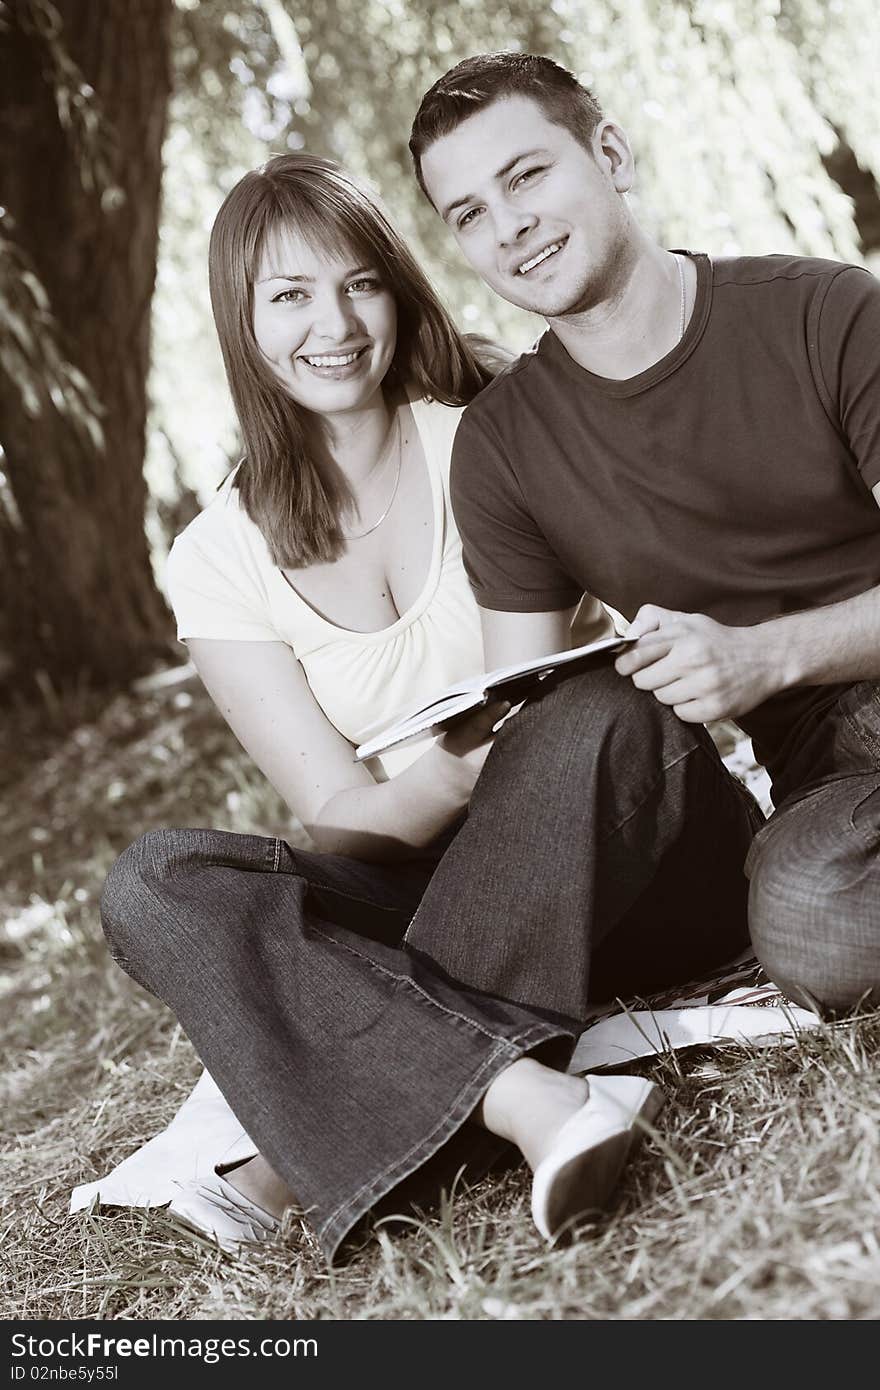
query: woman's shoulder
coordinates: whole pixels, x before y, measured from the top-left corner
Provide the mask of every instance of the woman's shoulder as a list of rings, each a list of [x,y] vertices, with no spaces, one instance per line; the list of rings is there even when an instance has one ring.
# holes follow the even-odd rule
[[[203,509],[176,537],[169,552],[167,567],[169,576],[192,574],[208,567],[225,571],[230,578],[245,571],[251,579],[260,577],[271,564],[268,548],[262,534],[246,513],[235,480],[240,463],[223,481]]]
[[[166,586],[178,623],[179,638],[202,637],[239,638],[249,640],[276,640],[270,609],[271,562],[265,542],[257,527],[247,518],[231,474],[204,508],[176,538],[170,550],[165,569]]]
[[[236,546],[251,524],[241,504],[239,491],[235,483],[235,478],[241,465],[240,462],[223,480],[203,508],[176,537],[172,544],[172,552],[181,556],[213,551]]]
[[[448,471],[454,438],[465,407],[448,405],[433,399],[411,399],[410,404],[423,444],[428,447],[436,462],[444,472]]]

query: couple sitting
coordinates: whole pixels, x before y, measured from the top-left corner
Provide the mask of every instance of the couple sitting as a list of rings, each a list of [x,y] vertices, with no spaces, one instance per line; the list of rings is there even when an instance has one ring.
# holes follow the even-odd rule
[[[333,163],[303,155],[280,156],[244,178],[227,197],[212,232],[211,302],[246,448],[243,462],[173,547],[168,581],[180,632],[210,693],[244,746],[307,829],[318,852],[294,851],[281,839],[199,830],[151,831],[120,858],[103,894],[104,927],[118,962],[172,1008],[259,1152],[176,1205],[223,1241],[269,1232],[294,1198],[304,1209],[329,1259],[358,1220],[427,1164],[445,1175],[515,1144],[534,1171],[532,1214],[545,1237],[608,1200],[633,1139],[660,1107],[658,1088],[638,1077],[578,1077],[564,1071],[591,1001],[656,989],[727,961],[751,941],[768,974],[795,999],[827,1012],[880,998],[877,846],[880,818],[880,374],[880,290],[862,268],[788,256],[726,258],[659,248],[637,224],[626,202],[634,165],[625,136],[572,76],[545,58],[508,54],[467,59],[424,97],[410,140],[418,180],[467,260],[499,295],[549,322],[537,349],[508,365],[460,336],[378,204]],[[567,679],[496,728],[505,708],[485,708],[435,740],[395,750],[370,772],[352,758],[365,731],[463,675],[568,647],[573,611],[587,593],[625,614],[638,641],[605,669]],[[773,777],[775,812],[767,823],[719,760],[703,722],[738,718]]]

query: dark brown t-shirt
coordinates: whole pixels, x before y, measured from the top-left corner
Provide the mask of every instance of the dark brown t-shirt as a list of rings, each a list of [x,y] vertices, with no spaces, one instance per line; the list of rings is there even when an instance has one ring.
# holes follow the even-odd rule
[[[697,254],[697,299],[686,333],[672,353],[638,376],[622,381],[601,378],[574,363],[552,331],[490,385],[464,413],[453,452],[452,494],[469,576],[479,604],[488,609],[529,612],[558,610],[575,603],[585,590],[631,618],[644,602],[708,615],[725,624],[748,625],[851,597],[880,582],[880,512],[869,489],[880,481],[880,285],[866,270],[829,261],[778,256],[710,260]],[[824,685],[781,692],[739,720],[755,742],[756,753],[776,778],[810,726],[845,687]]]

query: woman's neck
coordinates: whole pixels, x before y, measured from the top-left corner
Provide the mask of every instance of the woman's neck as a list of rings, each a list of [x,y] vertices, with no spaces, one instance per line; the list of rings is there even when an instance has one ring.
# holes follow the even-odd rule
[[[329,453],[346,482],[355,489],[368,479],[385,447],[394,415],[394,404],[387,402],[380,390],[370,403],[359,410],[332,416],[324,416],[323,421]]]

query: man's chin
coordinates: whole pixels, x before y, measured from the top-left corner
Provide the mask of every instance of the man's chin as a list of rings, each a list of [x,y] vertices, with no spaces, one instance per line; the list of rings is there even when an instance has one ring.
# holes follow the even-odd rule
[[[559,291],[553,291],[549,286],[543,293],[537,287],[531,292],[528,286],[520,286],[507,280],[503,286],[493,286],[495,292],[515,307],[546,319],[563,317],[579,311],[577,307],[572,307],[572,296]],[[580,304],[582,296],[578,296],[575,302],[575,306]]]

